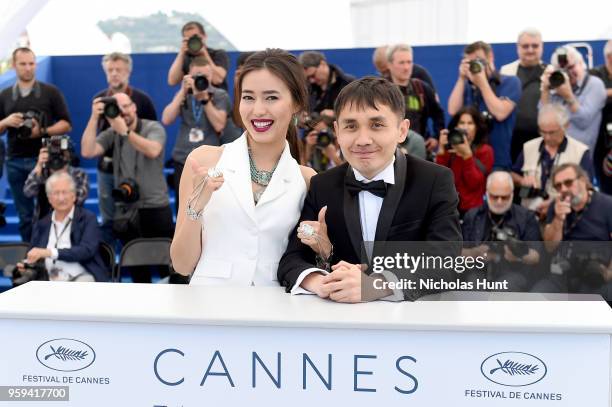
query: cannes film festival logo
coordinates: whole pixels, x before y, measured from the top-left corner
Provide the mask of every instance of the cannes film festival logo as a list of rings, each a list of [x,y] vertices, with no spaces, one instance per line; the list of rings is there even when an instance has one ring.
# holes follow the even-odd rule
[[[530,354],[521,352],[502,352],[490,356],[483,361],[481,365],[481,372],[491,382],[505,386],[517,387],[530,385],[538,382],[546,376],[547,372],[546,364],[539,358]]]
[[[96,357],[95,352],[91,346],[79,340],[64,338],[60,338],[47,341],[40,345],[36,352],[36,356],[39,362],[46,367],[53,370],[66,372],[70,372],[82,370],[90,366],[94,363]]]

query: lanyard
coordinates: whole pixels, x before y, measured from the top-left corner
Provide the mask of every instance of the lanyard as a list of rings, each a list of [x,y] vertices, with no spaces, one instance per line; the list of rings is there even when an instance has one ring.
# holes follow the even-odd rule
[[[59,248],[58,247],[58,244],[60,239],[66,231],[70,225],[72,220],[73,219],[69,219],[68,221],[59,235],[58,236],[56,224],[57,223],[53,222],[53,227],[54,233],[56,240],[55,245],[55,249]]]
[[[201,118],[203,113],[203,105],[198,101],[197,101],[195,97],[191,97],[191,102],[193,115],[195,122],[195,126],[198,127]]]

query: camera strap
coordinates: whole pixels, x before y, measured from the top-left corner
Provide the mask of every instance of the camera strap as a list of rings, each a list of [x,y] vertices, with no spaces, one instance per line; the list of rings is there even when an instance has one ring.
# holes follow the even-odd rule
[[[72,218],[70,218],[63,228],[59,235],[58,235],[56,223],[52,222],[53,229],[56,240],[55,239],[54,249],[58,249],[59,240],[64,234],[71,224],[72,220]],[[56,260],[55,258],[52,263],[55,264]]]
[[[578,89],[574,92],[574,96],[577,97],[582,94],[590,78],[590,74],[587,73],[584,78],[583,82]]]
[[[190,95],[192,111],[193,116],[195,123],[195,127],[199,127],[201,118],[204,112],[204,107],[199,101],[198,102],[194,96]]]

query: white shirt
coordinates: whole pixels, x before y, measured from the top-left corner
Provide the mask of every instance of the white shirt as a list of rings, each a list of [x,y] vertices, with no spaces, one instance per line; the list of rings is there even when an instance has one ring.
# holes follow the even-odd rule
[[[71,278],[83,273],[87,273],[87,271],[79,262],[66,262],[58,260],[58,249],[67,249],[71,248],[70,234],[73,222],[75,208],[74,205],[69,214],[65,217],[63,221],[57,221],[55,211],[53,211],[51,218],[51,225],[47,247],[52,253],[51,257],[45,258],[45,264],[46,268],[50,273],[53,268],[61,269],[64,276]],[[60,274],[60,279],[68,279],[63,277]]]
[[[358,193],[360,218],[363,242],[374,242],[378,220],[384,199],[368,191],[361,191]],[[395,158],[381,171],[371,179],[366,178],[360,172],[353,168],[354,175],[357,181],[368,183],[373,181],[382,180],[386,183],[391,184],[395,184],[394,164]],[[291,291],[291,294],[313,294],[309,291],[300,286],[305,277],[314,272],[319,272],[328,275],[327,271],[317,268],[310,268],[303,271],[299,276],[294,286]],[[403,299],[403,295],[399,289],[394,294],[381,299],[395,301]],[[383,272],[383,274],[388,281],[397,281],[397,279],[393,274]],[[369,257],[371,257],[372,245],[366,244],[366,251]]]

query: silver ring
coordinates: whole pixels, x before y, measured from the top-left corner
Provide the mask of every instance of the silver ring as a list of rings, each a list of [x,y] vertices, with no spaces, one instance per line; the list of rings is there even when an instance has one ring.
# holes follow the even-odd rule
[[[217,178],[223,176],[223,174],[222,170],[215,167],[211,167],[213,168],[208,169],[207,175],[211,178]]]
[[[309,238],[314,236],[315,235],[315,231],[313,227],[311,225],[307,224],[303,224],[299,226],[298,231],[300,233]]]

